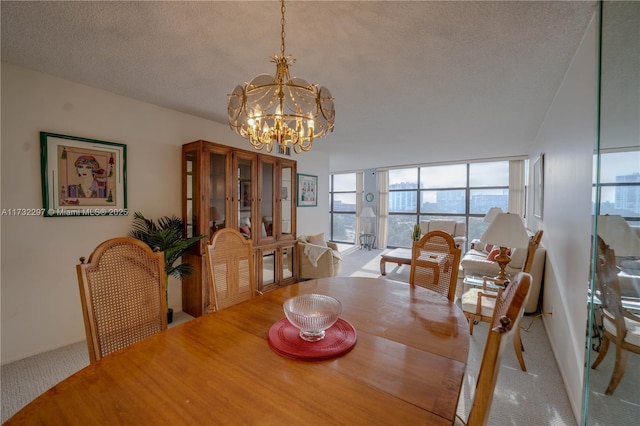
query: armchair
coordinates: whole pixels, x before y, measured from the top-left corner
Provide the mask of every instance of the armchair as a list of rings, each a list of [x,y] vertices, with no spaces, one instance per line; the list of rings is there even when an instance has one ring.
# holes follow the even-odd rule
[[[299,236],[296,246],[299,270],[298,271],[298,277],[302,279],[310,279],[336,276],[340,273],[342,259],[336,244],[331,242],[326,242],[324,238],[324,234],[316,234],[318,235]]]

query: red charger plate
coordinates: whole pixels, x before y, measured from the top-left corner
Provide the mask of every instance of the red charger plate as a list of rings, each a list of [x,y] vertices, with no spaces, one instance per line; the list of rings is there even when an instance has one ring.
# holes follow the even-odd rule
[[[268,335],[268,343],[271,349],[277,354],[291,359],[304,360],[324,360],[343,355],[352,349],[356,342],[357,338],[357,334],[355,328],[346,320],[339,318],[333,326],[326,330],[324,339],[316,342],[308,342],[302,339],[299,335],[299,329],[292,325],[287,318],[283,318],[274,324],[270,329]]]

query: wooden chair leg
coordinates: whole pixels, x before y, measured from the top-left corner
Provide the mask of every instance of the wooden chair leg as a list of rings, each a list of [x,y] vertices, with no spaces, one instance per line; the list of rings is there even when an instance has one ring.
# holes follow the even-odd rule
[[[606,334],[605,334],[603,338],[603,342],[598,356],[594,362],[592,364],[591,369],[595,369],[605,357],[609,347],[609,339]]]
[[[520,331],[519,322],[518,322],[513,338],[514,349],[519,363],[522,371],[527,371],[526,368],[522,353],[524,350],[521,339]]]
[[[625,372],[628,354],[628,352],[617,345],[616,348],[616,357],[614,369],[611,380],[605,392],[606,395],[610,395],[614,393]]]
[[[473,328],[475,321],[476,320],[472,317],[468,317],[469,327],[469,331],[471,336],[473,333]]]

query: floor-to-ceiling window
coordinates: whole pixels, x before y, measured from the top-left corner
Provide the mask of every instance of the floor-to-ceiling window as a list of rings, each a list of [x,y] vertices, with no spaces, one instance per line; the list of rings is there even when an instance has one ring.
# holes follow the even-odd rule
[[[330,215],[331,232],[330,241],[352,244],[355,242],[356,229],[357,195],[357,173],[342,173],[340,174],[331,174],[329,186],[330,190]]]
[[[638,170],[640,163],[640,151],[636,149],[610,150],[602,149],[600,155],[600,215],[620,215],[633,226],[640,226],[640,174]]]
[[[467,223],[467,240],[480,237],[488,225],[483,219],[487,211],[492,207],[496,206],[507,212],[509,208],[510,160],[499,161],[437,165],[392,169],[388,171],[388,189],[389,193],[388,210],[387,247],[411,247],[411,229],[422,220],[447,219]],[[511,160],[521,162],[524,160]]]

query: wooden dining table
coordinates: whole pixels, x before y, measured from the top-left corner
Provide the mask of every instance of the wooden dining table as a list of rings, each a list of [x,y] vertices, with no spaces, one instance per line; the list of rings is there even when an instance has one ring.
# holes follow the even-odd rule
[[[434,425],[453,424],[469,351],[469,326],[461,310],[444,296],[423,288],[385,279],[357,277],[334,277],[302,282],[275,290],[223,310],[205,315],[162,332],[112,354],[70,376],[37,398],[8,420],[5,424],[126,425],[340,425],[370,424]],[[342,302],[342,318],[356,329],[357,341],[351,350],[335,358],[316,361],[290,359],[273,352],[267,341],[270,327],[284,317],[283,301],[306,292],[328,295]]]

